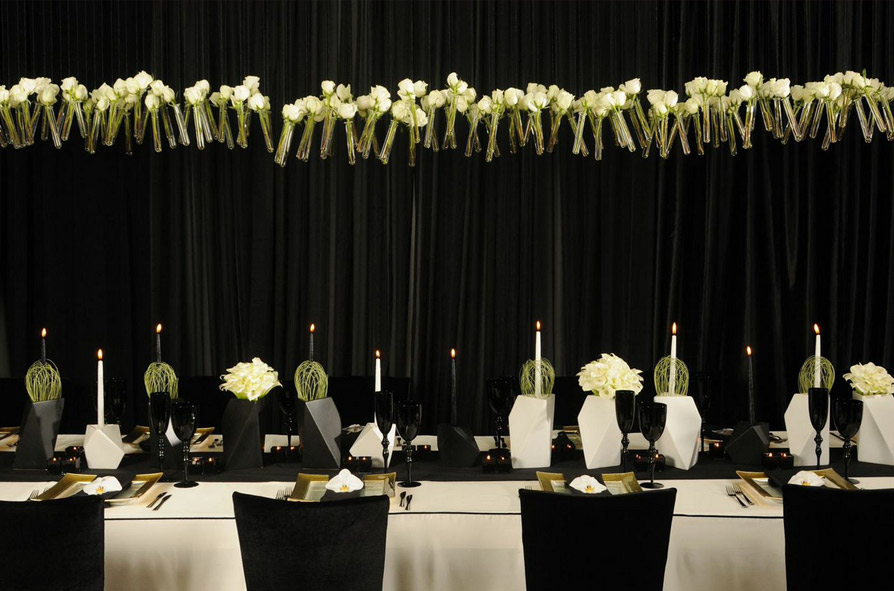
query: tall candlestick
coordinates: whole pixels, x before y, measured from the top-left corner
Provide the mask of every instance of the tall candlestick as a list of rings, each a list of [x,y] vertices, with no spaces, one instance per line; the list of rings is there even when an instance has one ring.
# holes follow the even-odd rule
[[[454,347],[451,350],[451,425],[457,425],[457,409],[456,386],[456,351]]]
[[[539,320],[536,324],[535,351],[535,396],[539,398],[542,394],[542,377],[541,354],[541,324]]]
[[[670,356],[671,360],[669,381],[668,386],[668,395],[675,395],[676,371],[677,343],[677,326],[675,322],[672,325],[672,334]]]
[[[311,323],[309,330],[309,360],[313,362],[314,354],[314,340],[315,324]]]
[[[98,362],[97,371],[97,412],[98,414],[97,423],[100,427],[104,425],[104,382],[103,359],[103,354],[102,349],[99,349],[97,353]]]
[[[376,358],[375,365],[375,387],[374,392],[381,392],[381,355],[379,350],[376,350],[375,353]]]
[[[746,347],[746,351],[748,358],[748,402],[749,424],[756,425],[755,418],[754,383],[753,372],[753,367],[752,350],[750,346]]]
[[[41,342],[41,359],[43,363],[46,363],[46,339],[47,331],[44,327],[41,334],[42,341]]]
[[[163,326],[159,323],[156,327],[156,353],[157,363],[161,363],[162,359],[161,354],[161,345],[160,334]]]
[[[814,323],[814,330],[816,335],[815,340],[814,386],[816,388],[822,388],[822,382],[821,375],[822,377],[821,362],[821,339],[819,326]]]

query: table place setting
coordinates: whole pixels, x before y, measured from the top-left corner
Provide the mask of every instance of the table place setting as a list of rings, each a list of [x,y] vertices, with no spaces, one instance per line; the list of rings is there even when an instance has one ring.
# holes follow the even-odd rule
[[[576,495],[605,494],[617,495],[643,492],[643,489],[637,480],[633,472],[617,473],[612,474],[606,473],[601,475],[602,482],[590,475],[581,475],[568,482],[564,474],[541,472],[537,471],[536,475],[542,491]]]

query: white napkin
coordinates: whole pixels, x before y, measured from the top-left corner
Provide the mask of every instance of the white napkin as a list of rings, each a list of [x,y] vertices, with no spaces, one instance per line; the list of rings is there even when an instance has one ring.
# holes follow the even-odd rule
[[[789,484],[808,486],[825,486],[825,479],[814,472],[810,471],[800,471],[789,480]]]
[[[582,475],[572,480],[569,486],[581,492],[588,494],[596,494],[607,490],[605,486],[601,484],[598,480],[591,476],[587,475]]]
[[[353,492],[362,489],[364,485],[363,481],[346,469],[342,469],[338,474],[327,482],[325,488],[336,493],[342,493]]]
[[[98,478],[84,486],[83,491],[84,492],[89,495],[101,495],[105,493],[122,491],[122,487],[119,481],[113,477],[108,476]]]

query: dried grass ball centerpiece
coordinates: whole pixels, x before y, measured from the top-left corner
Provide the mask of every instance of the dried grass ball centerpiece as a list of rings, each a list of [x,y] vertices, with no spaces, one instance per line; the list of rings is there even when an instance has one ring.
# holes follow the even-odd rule
[[[519,378],[520,391],[522,395],[531,397],[544,399],[549,397],[552,393],[555,380],[555,371],[549,360],[542,358],[539,360],[527,360],[523,365],[520,371]],[[540,395],[538,396],[537,388],[538,372],[539,370],[540,387]]]
[[[61,378],[57,367],[51,360],[38,360],[33,363],[26,372],[25,379],[25,386],[29,397],[33,403],[55,400],[59,399],[61,394]]]
[[[150,363],[144,374],[144,385],[148,396],[155,392],[169,392],[171,400],[178,398],[178,392],[179,380],[172,366],[164,362],[159,361]]]
[[[233,393],[238,399],[256,402],[267,395],[274,387],[281,386],[277,372],[258,357],[254,357],[251,362],[241,362],[228,369],[226,374],[220,377],[225,382],[219,386],[221,390]]]
[[[685,396],[688,394],[689,382],[689,370],[685,363],[677,357],[665,356],[659,360],[654,369],[653,375],[657,396]],[[671,391],[671,372],[674,378],[673,383],[673,391]]]
[[[307,360],[298,365],[294,374],[294,380],[297,396],[302,402],[308,402],[323,399],[328,395],[328,377],[322,365],[314,361]]]
[[[613,399],[617,390],[631,390],[637,394],[643,390],[643,380],[640,370],[631,367],[620,357],[611,353],[603,353],[600,358],[585,365],[577,375],[582,390],[601,397]]]
[[[800,370],[798,378],[799,392],[807,393],[809,389],[814,387],[815,379],[816,357],[812,356],[805,361]],[[835,380],[835,371],[834,367],[830,361],[824,357],[820,357],[821,387],[831,390]]]

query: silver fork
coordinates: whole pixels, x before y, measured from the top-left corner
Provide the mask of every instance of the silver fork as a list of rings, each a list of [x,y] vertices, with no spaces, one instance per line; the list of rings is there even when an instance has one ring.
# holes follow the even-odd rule
[[[28,498],[29,501],[32,500],[38,496],[39,496],[40,493],[38,489],[36,489],[32,491]]]
[[[739,497],[737,493],[732,485],[726,485],[726,489],[728,496],[735,498],[740,505],[744,508],[748,507]]]
[[[734,483],[733,488],[737,494],[741,495],[742,499],[743,497],[748,504],[749,505],[754,505],[753,501],[746,495],[739,484],[735,484]]]

